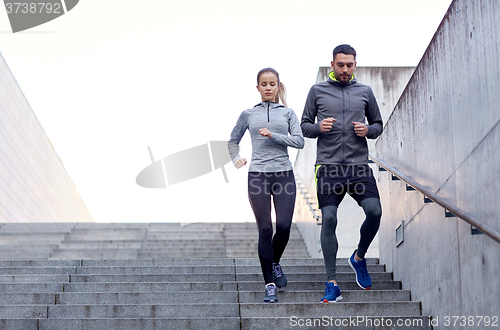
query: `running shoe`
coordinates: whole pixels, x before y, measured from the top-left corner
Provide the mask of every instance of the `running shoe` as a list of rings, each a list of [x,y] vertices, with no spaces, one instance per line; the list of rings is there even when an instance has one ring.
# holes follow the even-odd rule
[[[370,276],[367,270],[366,261],[365,259],[360,260],[356,261],[354,257],[356,253],[356,249],[348,260],[350,267],[355,271],[356,275],[356,282],[360,288],[366,290],[370,289],[372,285],[372,281]]]
[[[276,303],[278,302],[276,285],[272,283],[268,284],[267,284],[265,288],[265,297],[264,302],[267,303]]]
[[[321,302],[327,304],[330,302],[337,302],[342,300],[344,298],[341,296],[341,292],[338,285],[336,285],[332,282],[326,282],[325,294],[323,298],[322,297]]]
[[[287,283],[287,281],[286,277],[283,273],[283,272],[279,263],[273,263],[273,278],[274,282],[278,288],[282,288],[286,287]]]

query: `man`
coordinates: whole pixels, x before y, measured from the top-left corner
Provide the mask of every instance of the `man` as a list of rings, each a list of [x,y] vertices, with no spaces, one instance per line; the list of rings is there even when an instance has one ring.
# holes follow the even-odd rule
[[[351,46],[343,44],[336,47],[333,52],[333,60],[331,64],[333,71],[329,73],[328,80],[314,85],[309,91],[301,121],[301,126],[304,137],[317,138],[316,176],[318,201],[322,214],[321,242],[327,277],[325,296],[321,299],[324,303],[340,301],[342,297],[336,279],[336,261],[338,246],[336,235],[337,217],[337,209],[347,192],[363,209],[367,217],[361,226],[359,245],[347,262],[356,273],[356,282],[363,289],[370,289],[372,282],[367,270],[364,257],[379,228],[382,211],[376,182],[368,165],[368,153],[367,138],[374,139],[382,133],[382,118],[375,98],[371,88],[356,81],[354,74],[356,67],[356,52]],[[369,124],[365,125],[365,116]]]

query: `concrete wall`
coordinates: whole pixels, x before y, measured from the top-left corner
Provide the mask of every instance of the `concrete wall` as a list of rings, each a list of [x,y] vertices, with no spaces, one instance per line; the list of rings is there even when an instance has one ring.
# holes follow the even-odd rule
[[[0,222],[94,222],[40,124],[33,112],[4,60],[0,54]]]
[[[378,157],[482,222],[500,231],[500,208],[498,203],[500,195],[500,152],[498,147],[500,139],[500,31],[497,26],[500,21],[500,2],[496,0],[454,0],[385,127],[384,132],[376,144]],[[379,172],[379,185],[384,212],[380,232],[380,258],[394,274],[395,279],[402,280],[403,288],[412,290],[412,299],[422,301],[423,315],[432,315],[438,325],[435,329],[444,329],[447,316],[476,317],[473,329],[490,328],[478,325],[479,316],[496,316],[500,327],[500,244],[485,235],[471,235],[471,226],[459,218],[446,218],[444,209],[436,204],[424,204],[424,197],[416,191],[406,191],[403,182],[390,180],[388,172]],[[405,241],[397,248],[395,244],[395,227],[405,220]],[[454,329],[464,328],[458,322]]]
[[[415,67],[357,67],[355,75],[358,82],[371,86],[377,99],[384,123],[386,122],[413,72]],[[359,229],[365,217],[363,211],[352,198],[346,196],[340,206],[338,212],[338,220],[337,233],[339,244],[338,257],[349,257],[356,248],[359,240]],[[323,258],[319,239],[321,227],[313,217],[303,197],[299,194],[296,201],[295,221],[300,230],[312,257]],[[316,194],[314,178],[314,165],[316,158],[316,140],[306,139],[306,146],[298,152],[295,164],[295,174],[302,181],[302,185],[309,193],[312,203],[317,207]],[[327,81],[327,76],[332,67],[320,67],[318,73],[317,82]],[[367,254],[368,257],[378,257],[378,237],[375,238]],[[368,140],[370,152],[375,153],[375,140]],[[376,176],[378,170],[377,166],[371,166]],[[321,215],[320,210],[316,210],[317,215]]]

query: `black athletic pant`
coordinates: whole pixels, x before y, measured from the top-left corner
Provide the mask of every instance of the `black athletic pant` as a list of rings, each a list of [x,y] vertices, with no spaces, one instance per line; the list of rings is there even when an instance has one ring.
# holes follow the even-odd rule
[[[295,178],[292,170],[283,172],[248,172],[248,190],[250,203],[256,218],[257,226],[259,234],[258,248],[258,252],[265,283],[273,282],[272,269],[272,263],[279,263],[281,257],[284,251],[289,239],[291,224],[294,211],[296,192]],[[273,200],[276,216],[276,232],[273,237],[273,230],[271,216],[271,195]]]

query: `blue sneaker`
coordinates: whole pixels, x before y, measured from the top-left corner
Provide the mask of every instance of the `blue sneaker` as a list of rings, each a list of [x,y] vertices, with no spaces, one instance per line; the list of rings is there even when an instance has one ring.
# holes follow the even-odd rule
[[[272,267],[273,269],[273,278],[274,282],[278,288],[282,288],[286,287],[287,283],[287,281],[286,277],[283,273],[283,272],[279,263],[273,263]]]
[[[356,249],[348,260],[350,267],[355,271],[356,275],[356,282],[360,288],[366,290],[370,289],[372,285],[372,281],[370,276],[367,270],[366,261],[365,259],[357,261],[356,261],[354,257],[356,252]]]
[[[344,298],[341,296],[341,292],[338,285],[336,285],[332,282],[326,282],[325,295],[321,300],[321,302],[327,304],[330,302],[337,302],[342,300]]]
[[[271,283],[272,284],[267,284],[265,287],[265,297],[264,302],[267,303],[277,303],[278,301],[277,295],[276,291],[277,291],[276,285]]]

